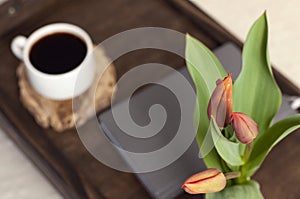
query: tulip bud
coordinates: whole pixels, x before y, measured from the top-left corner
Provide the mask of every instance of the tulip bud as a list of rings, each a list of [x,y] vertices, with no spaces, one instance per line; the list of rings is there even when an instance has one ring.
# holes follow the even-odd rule
[[[196,174],[187,179],[182,186],[182,187],[187,193],[192,194],[198,194],[211,193],[218,192],[224,189],[226,185],[226,179],[224,174],[217,169],[213,168],[212,168]]]
[[[230,72],[227,77],[224,78],[224,80],[218,79],[216,83],[218,85],[217,86],[213,92],[208,105],[208,109],[207,111],[208,117],[210,120],[212,115],[216,120],[216,122],[220,128],[225,127],[229,124],[231,120],[232,108],[232,80]]]
[[[232,114],[232,125],[236,135],[239,141],[245,144],[251,143],[258,133],[258,126],[254,120],[252,118],[245,114],[243,113],[235,112],[233,113]]]

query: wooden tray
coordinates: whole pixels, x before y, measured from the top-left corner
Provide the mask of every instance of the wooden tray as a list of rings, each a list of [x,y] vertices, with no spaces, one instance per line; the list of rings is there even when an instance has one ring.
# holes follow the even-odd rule
[[[65,198],[76,199],[144,199],[151,198],[133,174],[119,172],[103,165],[93,158],[86,150],[80,141],[75,130],[69,130],[63,133],[59,134],[50,129],[43,129],[37,125],[31,115],[24,109],[19,100],[17,81],[15,72],[19,61],[10,53],[9,46],[12,38],[18,34],[28,34],[37,28],[48,23],[57,22],[68,22],[77,24],[89,32],[96,44],[115,34],[128,29],[147,26],[155,26],[173,29],[184,33],[188,32],[203,42],[212,49],[228,41],[232,41],[241,47],[241,43],[204,13],[185,0],[170,0],[166,1],[158,0],[116,0],[106,1],[92,0],[88,1],[72,0],[61,1],[51,0],[50,7],[43,6],[44,11],[35,12],[34,16],[29,16],[25,10],[18,13],[19,17],[26,16],[27,21],[14,22],[14,27],[9,26],[9,31],[1,34],[0,49],[0,81],[0,108],[2,112],[0,119],[1,125],[8,134],[49,179]],[[271,154],[261,169],[255,177],[263,184],[262,190],[267,198],[286,198],[288,193],[289,198],[299,198],[300,194],[298,187],[300,182],[299,175],[294,174],[300,171],[300,158],[297,154],[300,150],[300,136],[295,133],[278,146]],[[149,49],[135,52],[123,56],[114,63],[119,77],[133,67],[143,63],[156,62],[168,65],[177,68],[183,65],[185,61],[172,54],[161,51]],[[277,72],[275,71],[276,78],[282,90],[290,94],[300,94],[299,90]],[[177,198],[199,198],[199,196],[191,196],[185,194]],[[1,26],[5,26],[5,22],[1,21]]]

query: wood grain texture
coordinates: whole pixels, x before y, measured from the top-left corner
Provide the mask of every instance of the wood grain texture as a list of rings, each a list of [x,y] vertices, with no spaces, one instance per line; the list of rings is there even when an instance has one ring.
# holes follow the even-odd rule
[[[19,34],[27,35],[37,28],[49,23],[58,22],[67,22],[77,24],[90,33],[96,44],[119,32],[133,28],[149,26],[155,26],[173,29],[183,33],[188,32],[203,42],[212,49],[224,42],[231,40],[237,42],[230,34],[224,32],[210,19],[203,13],[197,17],[204,19],[197,22],[196,17],[185,14],[189,12],[177,8],[185,7],[172,2],[159,0],[112,0],[108,1],[92,0],[85,1],[79,0],[64,0],[56,4],[54,9],[47,10],[47,15],[31,18],[19,26],[9,29],[9,33],[2,36],[0,40],[0,77],[1,81],[0,88],[0,108],[17,131],[8,133],[25,151],[30,148],[27,153],[64,195],[66,198],[107,199],[151,199],[148,194],[133,174],[125,173],[114,170],[96,161],[86,150],[73,129],[67,131],[61,134],[57,134],[50,129],[45,130],[38,126],[30,114],[24,109],[19,100],[17,80],[15,72],[19,62],[8,49],[12,38]],[[295,151],[299,151],[299,137],[295,134],[288,138],[272,152],[270,158],[264,163],[263,167],[255,177],[263,183],[263,192],[267,198],[287,198],[284,191],[276,191],[276,196],[273,191],[275,189],[284,190],[287,186],[293,194],[288,198],[300,198],[300,192],[297,188],[299,183],[299,175],[292,175],[299,170],[299,156],[295,155]],[[143,63],[156,62],[168,65],[177,68],[184,65],[184,60],[170,53],[151,49],[132,52],[123,56],[115,62],[118,78],[133,67]],[[282,181],[276,174],[285,168],[289,168],[287,181]],[[282,88],[295,92],[284,80],[281,84]],[[176,199],[196,198],[200,196],[192,196],[184,194]],[[282,159],[275,159],[281,157],[292,157],[292,160]],[[4,25],[0,23],[1,29]]]
[[[0,36],[2,36],[6,34],[8,34],[14,29],[18,29],[26,26],[24,26],[28,20],[35,21],[39,19],[39,17],[45,16],[45,15],[49,14],[48,12],[52,10],[57,4],[58,6],[58,0],[45,0],[41,1],[37,0],[10,0],[5,2],[4,3],[4,4],[0,6]]]

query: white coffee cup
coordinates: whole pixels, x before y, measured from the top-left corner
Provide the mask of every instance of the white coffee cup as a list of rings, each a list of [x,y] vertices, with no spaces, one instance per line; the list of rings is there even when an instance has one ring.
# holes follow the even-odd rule
[[[63,100],[70,99],[74,97],[78,96],[88,89],[93,81],[94,77],[94,69],[93,44],[91,39],[89,35],[82,29],[77,26],[69,24],[63,23],[55,23],[42,27],[34,32],[27,38],[23,36],[18,36],[14,38],[11,44],[11,50],[20,60],[24,62],[28,79],[34,89],[40,94],[47,98],[58,100]],[[73,69],[67,72],[59,74],[49,74],[41,71],[34,67],[30,60],[30,57],[29,57],[32,46],[38,41],[43,38],[47,36],[55,34],[56,33],[67,33],[75,36],[79,38],[86,44],[87,50],[85,57],[79,65]]]

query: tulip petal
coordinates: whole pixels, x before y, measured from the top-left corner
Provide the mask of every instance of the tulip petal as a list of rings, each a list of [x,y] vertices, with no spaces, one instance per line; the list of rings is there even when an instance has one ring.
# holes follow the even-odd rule
[[[211,111],[211,113],[209,115],[209,119],[211,119],[211,116],[214,116],[219,127],[223,127],[224,125],[226,114],[226,100],[224,100],[224,96],[225,90],[223,84],[219,84],[214,91],[209,104],[209,108]]]
[[[258,127],[255,121],[249,116],[243,113],[238,112],[234,112],[233,114],[232,112],[232,121],[233,127],[235,131],[237,137],[239,141],[245,144],[247,144],[253,141],[253,139],[257,136],[258,132]]]
[[[227,112],[227,103],[225,89],[224,90],[224,91],[220,100],[217,108],[216,111],[217,112],[216,115],[217,116],[216,121],[219,127],[223,127],[227,126],[228,123],[226,122]]]
[[[218,125],[221,128],[225,127],[230,123],[232,110],[232,80],[230,72],[227,77],[224,78],[224,80],[218,79],[216,82],[217,85],[210,98],[207,110],[208,117],[210,120],[212,115],[215,118]]]
[[[193,175],[186,180],[184,184],[187,183],[192,183],[197,182],[200,180],[198,179],[202,179],[211,178],[209,177],[214,176],[220,173],[221,172],[217,169],[213,168],[211,168]]]
[[[224,174],[217,169],[212,168],[202,172],[196,174],[192,176],[188,179],[185,182],[182,186],[182,187],[187,193],[194,194],[212,193],[220,191],[225,188],[226,184],[226,179]]]

